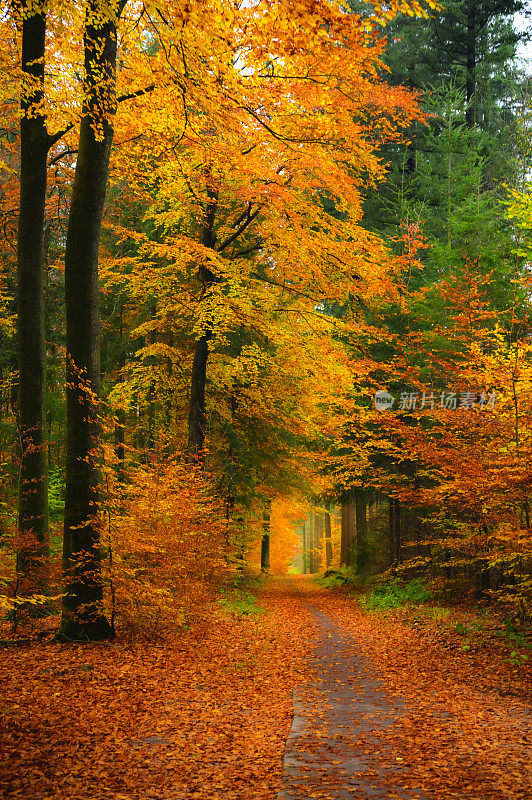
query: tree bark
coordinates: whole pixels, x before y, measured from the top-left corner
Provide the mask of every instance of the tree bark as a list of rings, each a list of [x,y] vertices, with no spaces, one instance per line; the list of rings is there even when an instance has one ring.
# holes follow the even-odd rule
[[[346,513],[346,507],[344,503],[342,503],[341,508],[341,530],[340,553],[340,566],[347,566],[347,536]]]
[[[205,398],[209,345],[213,332],[208,327],[196,343],[192,370],[188,426],[188,437],[187,454],[189,459],[203,461],[207,422]],[[218,208],[218,191],[212,180],[210,169],[206,168],[207,195],[208,195],[200,241],[207,248],[214,250],[217,244],[214,224]],[[233,244],[257,217],[262,207],[261,204],[251,213],[252,202],[234,225],[237,229],[218,245],[216,252],[220,253]],[[203,286],[203,297],[220,280],[208,267],[201,265],[198,276]]]
[[[354,560],[356,546],[355,533],[355,508],[352,502],[342,502],[341,531],[341,541],[342,545],[341,562],[341,566],[349,567],[354,566]]]
[[[395,560],[398,565],[401,561],[401,501],[396,498],[395,505]]]
[[[205,397],[208,357],[208,344],[213,333],[209,330],[198,339],[195,347],[191,378],[188,424],[188,440],[187,453],[190,458],[201,459],[204,448],[207,422]]]
[[[207,375],[208,353],[208,344],[212,336],[212,331],[208,328],[203,335],[196,341],[191,379],[188,425],[188,438],[187,453],[189,458],[201,460],[204,448],[207,422],[205,396]],[[209,192],[209,199],[207,204],[201,237],[201,244],[210,249],[214,249],[216,242],[216,236],[214,230],[214,224],[218,206],[218,196],[217,191],[211,188]],[[199,278],[203,286],[204,295],[216,281],[216,277],[208,268],[201,266],[199,272]]]
[[[263,524],[263,531],[261,545],[261,573],[268,573],[270,570],[270,513],[265,513]]]
[[[126,414],[124,408],[118,408],[115,413],[115,424],[114,428],[115,444],[115,455],[117,460],[116,469],[117,479],[119,483],[123,483],[125,479],[125,434]],[[119,310],[120,315],[119,320],[119,344],[120,348],[118,358],[118,365],[119,372],[118,381],[123,382],[123,372],[126,362],[126,353],[123,338],[123,299],[121,296]]]
[[[416,123],[414,122],[411,129],[411,140],[408,146],[408,152],[406,168],[409,177],[414,175],[416,167],[416,150],[415,146],[416,128]],[[408,87],[415,91],[416,87],[415,78],[415,65],[414,61],[411,61],[408,68]]]
[[[394,498],[390,498],[389,503],[389,530],[390,552],[390,562],[392,566],[398,564],[401,559],[401,541],[400,518],[400,501]]]
[[[333,557],[332,539],[331,528],[331,517],[329,512],[325,512],[324,519],[325,550],[326,569],[329,569],[332,563]]]
[[[309,574],[313,574],[314,570],[314,517],[312,511],[309,515],[308,524],[307,542],[308,558],[308,568]]]
[[[359,575],[366,572],[368,565],[368,534],[367,511],[367,499],[366,492],[362,489],[355,489],[355,496],[356,532],[356,570]]]
[[[269,532],[264,532],[262,536],[261,547],[261,573],[268,573],[270,569],[270,536]]]
[[[311,544],[310,555],[311,553],[311,562],[310,571],[312,575],[318,572],[318,557],[317,559],[318,551],[318,518],[316,513],[312,512],[310,516]]]
[[[324,512],[320,512],[316,517],[317,537],[317,556],[316,571],[321,573],[323,562],[324,535],[325,527],[325,516]]]
[[[112,119],[116,109],[117,17],[104,0],[90,0],[87,8],[84,38],[85,64],[85,95],[67,236],[65,259],[66,329],[67,339],[67,450],[63,565],[66,582],[66,595],[63,599],[61,635],[65,639],[94,640],[113,637],[114,632],[103,613],[103,590],[101,574],[99,499],[99,460],[100,428],[98,418],[98,399],[100,387],[100,330],[98,276],[98,254],[113,135]]]
[[[146,400],[146,407],[147,429],[143,448],[145,452],[145,457],[148,458],[148,451],[153,450],[155,443],[155,395],[156,385],[154,376],[151,375]],[[157,343],[157,331],[154,326],[145,339],[145,345],[148,347]],[[145,361],[146,366],[155,368],[158,358],[150,355]],[[150,308],[150,314],[153,321],[155,319],[157,311],[157,302],[153,301]]]
[[[17,551],[17,568],[20,590],[23,594],[44,592],[48,584],[49,570],[47,459],[45,416],[45,374],[46,364],[43,277],[43,241],[47,174],[46,165],[49,142],[44,115],[41,111],[44,95],[46,2],[22,3],[22,80],[20,138],[21,153],[20,176],[20,204],[17,249],[17,310],[19,385],[18,408],[18,425],[21,453],[18,510],[19,545]]]

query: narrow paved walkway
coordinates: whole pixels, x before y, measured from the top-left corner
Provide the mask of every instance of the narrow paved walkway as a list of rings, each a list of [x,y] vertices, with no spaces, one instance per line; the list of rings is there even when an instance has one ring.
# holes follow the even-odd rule
[[[399,763],[389,764],[383,759],[376,758],[380,745],[377,736],[378,732],[388,727],[404,713],[403,705],[397,700],[392,702],[383,691],[381,683],[370,675],[367,659],[357,653],[354,639],[340,629],[328,615],[313,609],[313,614],[320,636],[312,661],[314,675],[311,685],[294,689],[294,717],[286,748],[282,786],[277,800],[305,800],[309,798],[375,800],[394,797],[403,800],[424,800],[424,794],[401,791],[401,776],[404,771]]]

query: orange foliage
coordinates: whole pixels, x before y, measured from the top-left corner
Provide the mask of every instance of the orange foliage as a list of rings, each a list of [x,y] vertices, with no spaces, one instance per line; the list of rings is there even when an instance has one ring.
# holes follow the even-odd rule
[[[221,503],[217,498],[211,482],[197,467],[156,451],[147,461],[130,468],[127,483],[118,483],[113,469],[108,471],[108,496],[105,504],[107,531],[103,538],[109,554],[105,567],[109,603],[113,604],[119,621],[146,628],[186,622],[200,597],[205,596],[205,582],[214,585],[223,579],[227,568],[227,531]]]
[[[339,424],[339,439],[348,445],[349,459],[343,449],[330,457],[330,466],[341,486],[366,485],[421,509],[422,517],[431,522],[433,534],[427,542],[427,565],[446,549],[449,555],[448,565],[464,568],[477,562],[506,571],[521,588],[502,590],[503,600],[519,605],[529,601],[532,584],[526,572],[532,552],[532,525],[529,507],[532,495],[532,432],[530,410],[532,387],[532,342],[512,310],[498,319],[490,304],[491,276],[481,273],[476,263],[468,263],[437,285],[412,296],[409,301],[422,308],[423,297],[430,292],[432,307],[440,308],[440,322],[427,324],[424,330],[412,330],[399,335],[375,331],[374,346],[386,344],[393,354],[385,363],[359,357],[361,385],[345,405],[343,422]],[[378,411],[373,404],[374,389],[388,389],[396,399],[392,410]]]
[[[296,532],[306,514],[307,509],[305,503],[296,501],[293,497],[279,497],[272,504],[270,523],[270,562],[272,574],[282,575],[288,572],[296,555],[299,542]]]
[[[388,86],[382,79],[384,41],[380,29],[399,12],[426,14],[419,2],[374,3],[363,18],[335,0],[273,1],[236,4],[227,0],[127,3],[119,23],[118,102],[101,271],[103,297],[120,307],[120,346],[129,352],[125,368],[114,365],[104,378],[132,433],[131,417],[149,418],[149,442],[172,440],[173,453],[183,452],[193,342],[208,329],[211,333],[207,408],[212,471],[218,476],[242,470],[241,496],[236,499],[234,518],[252,496],[278,497],[288,474],[297,475],[299,491],[321,493],[326,482],[317,469],[336,422],[335,400],[349,394],[354,372],[341,339],[349,328],[327,311],[335,303],[359,326],[360,307],[396,295],[394,276],[411,264],[413,245],[394,260],[381,240],[361,225],[364,189],[382,179],[387,170],[378,152],[383,143],[400,140],[410,123],[424,119],[414,94],[404,87]],[[171,583],[196,573],[207,576],[220,566],[220,555],[232,535],[220,523],[234,499],[227,488],[226,508],[214,498],[226,488],[221,478],[212,490],[176,459],[147,456],[141,467],[128,455],[126,484],[120,488],[111,480],[107,507],[113,565],[109,575],[118,609],[146,606],[150,597],[162,606],[180,606]],[[50,135],[63,131],[50,150],[48,210],[56,250],[60,251],[76,156],[83,101],[81,51],[84,5],[48,4],[45,114]],[[20,34],[13,17],[0,19],[3,33],[1,103],[6,130],[17,126],[13,100]],[[16,193],[16,147],[2,151],[10,215]],[[215,197],[214,244],[208,247],[201,237],[207,210]],[[244,443],[240,464],[228,432]],[[285,551],[290,551],[287,520],[281,524]],[[214,278],[206,284],[199,274],[203,268]],[[105,329],[117,321],[113,310]],[[4,289],[0,278],[0,314]]]

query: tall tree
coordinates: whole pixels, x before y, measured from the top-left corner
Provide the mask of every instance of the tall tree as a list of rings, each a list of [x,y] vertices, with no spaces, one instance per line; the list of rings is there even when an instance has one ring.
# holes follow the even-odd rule
[[[269,506],[267,511],[264,512],[263,523],[263,530],[261,542],[261,572],[268,573],[270,569],[270,548],[271,518],[271,511]]]
[[[400,528],[401,518],[401,508],[400,499],[389,497],[389,557],[391,565],[396,566],[400,563],[401,557],[401,532]]]
[[[48,537],[47,454],[45,420],[45,346],[43,278],[43,239],[46,193],[47,156],[51,141],[47,132],[44,108],[45,37],[46,31],[46,2],[30,2],[23,0],[19,7],[22,24],[22,69],[20,143],[20,202],[17,250],[17,302],[19,387],[18,420],[21,452],[18,521],[20,541],[17,557],[17,569],[22,582],[20,589],[23,593],[43,591],[47,585],[49,548]]]
[[[63,565],[67,584],[63,604],[61,636],[70,639],[95,640],[112,637],[113,631],[102,610],[103,592],[101,573],[98,452],[100,433],[98,406],[100,383],[100,333],[98,267],[98,255],[113,133],[112,122],[116,107],[117,24],[125,2],[108,3],[103,0],[88,0],[84,36],[84,99],[65,253],[66,328],[67,340],[67,449]]]

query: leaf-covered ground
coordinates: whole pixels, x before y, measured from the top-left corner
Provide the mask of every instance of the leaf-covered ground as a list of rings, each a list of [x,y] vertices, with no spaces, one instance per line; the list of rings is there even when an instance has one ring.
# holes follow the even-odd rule
[[[275,796],[282,767],[282,754],[291,716],[291,687],[302,680],[306,642],[307,616],[297,595],[287,594],[274,599],[266,598],[260,603],[266,608],[275,605],[275,613],[240,617],[216,608],[195,623],[194,629],[167,643],[130,644],[118,641],[110,644],[67,646],[51,643],[1,652],[3,693],[0,702],[2,717],[0,778],[1,794],[8,798],[90,800],[179,800],[183,798],[270,798]]]
[[[429,797],[461,800],[500,799],[525,800],[532,796],[532,683],[529,669],[515,667],[508,658],[509,650],[492,641],[478,642],[464,653],[462,637],[430,624],[415,627],[402,621],[399,615],[392,615],[386,620],[352,613],[351,603],[337,603],[334,615],[335,621],[356,637],[357,645],[368,654],[388,693],[404,701],[406,711],[382,737],[389,762],[399,761],[406,769],[403,785],[420,786]]]
[[[398,779],[403,789],[428,798],[471,800],[509,798],[520,800],[532,797],[530,671],[509,663],[507,649],[480,642],[464,653],[462,638],[429,622],[416,626],[399,614],[369,614],[340,592],[330,593],[302,579],[269,581],[258,593],[258,604],[267,611],[260,615],[238,615],[215,606],[199,616],[191,629],[165,642],[135,643],[128,641],[86,646],[64,646],[51,641],[2,651],[1,742],[0,784],[5,798],[95,800],[183,800],[193,798],[274,800],[281,784],[285,743],[292,719],[292,689],[299,691],[301,711],[320,718],[319,738],[327,737],[330,726],[312,690],[317,653],[324,642],[334,656],[335,636],[316,623],[316,614],[325,615],[341,633],[344,648],[341,659],[363,658],[368,681],[376,681],[395,712],[389,725],[372,728],[370,714],[361,733],[349,740],[349,729],[343,742],[382,789],[382,798],[393,798]],[[307,797],[331,797],[312,770],[308,775]],[[347,687],[357,703],[357,681]],[[358,800],[365,795],[354,788],[348,796]]]
[[[391,612],[385,615],[363,612],[355,601],[340,592],[331,594],[314,592],[308,600],[321,629],[313,660],[315,675],[300,689],[297,713],[307,720],[302,730],[290,743],[283,798],[290,800],[345,798],[383,800],[387,798],[432,798],[436,800],[525,800],[532,797],[532,686],[530,670],[511,663],[509,648],[488,634],[465,640],[449,624],[443,625],[415,613]],[[460,622],[460,628],[468,629],[467,614],[461,611],[451,612]]]

